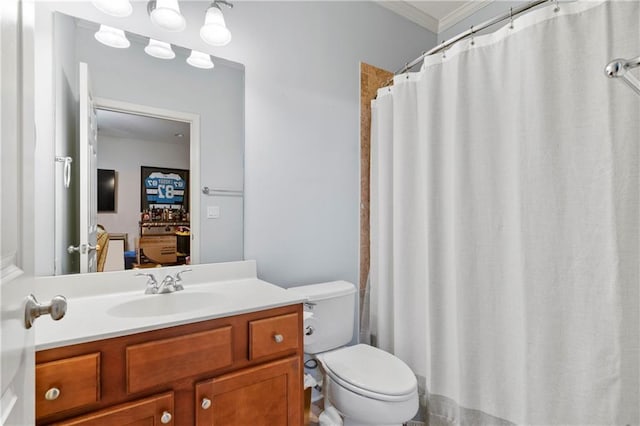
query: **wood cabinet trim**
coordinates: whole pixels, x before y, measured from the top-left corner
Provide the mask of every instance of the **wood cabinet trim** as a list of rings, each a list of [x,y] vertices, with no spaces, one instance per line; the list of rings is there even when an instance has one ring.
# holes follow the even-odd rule
[[[169,386],[175,381],[228,367],[233,364],[232,338],[232,326],[226,326],[211,330],[129,346],[126,349],[126,363],[127,393],[134,393],[158,386],[164,385]]]
[[[70,410],[75,408],[92,405],[100,401],[100,375],[101,357],[99,352],[48,362],[36,365],[36,413],[39,417]],[[46,392],[54,387],[59,390],[59,396],[53,400],[47,400],[45,396]]]
[[[160,418],[165,411],[171,414],[172,418],[170,422],[164,423],[170,426],[178,423],[175,417],[173,392],[169,392],[162,394],[147,398],[126,403],[86,415],[52,424],[58,426],[106,426],[128,424],[145,420],[152,419],[155,426],[160,424]]]
[[[91,411],[104,409],[170,390],[174,392],[175,409],[181,425],[192,425],[195,421],[194,400],[195,396],[195,383],[214,377],[223,375],[287,357],[297,357],[302,367],[302,304],[291,305],[177,326],[107,339],[40,351],[36,352],[36,363],[40,364],[93,353],[101,353],[100,400],[90,405],[75,408],[62,412],[36,416],[36,425],[44,425],[87,414]],[[127,393],[127,377],[126,354],[127,347],[218,329],[231,326],[232,364],[218,370],[206,372],[178,380],[171,384],[162,384],[134,393]],[[249,347],[249,322],[289,314],[297,314],[298,348],[287,353],[278,353],[258,359],[250,360]],[[297,378],[302,389],[302,372]]]
[[[249,322],[249,359],[253,360],[276,354],[285,355],[290,352],[294,352],[298,347],[298,313],[292,313],[284,315],[275,316]],[[282,342],[277,342],[275,338],[276,334],[282,337]]]
[[[217,397],[223,396],[236,392],[242,392],[245,387],[257,386],[266,382],[281,379],[285,381],[284,389],[274,389],[270,387],[274,392],[281,391],[286,402],[286,424],[279,423],[279,426],[296,426],[302,424],[303,413],[302,400],[301,365],[300,356],[291,357],[248,368],[198,383],[195,387],[196,391],[195,408],[196,414],[195,426],[214,426],[223,425],[218,420],[225,421],[226,419],[220,419],[220,411],[226,408],[217,402]],[[246,410],[250,413],[267,414],[262,412],[259,406],[240,406],[237,411]],[[200,404],[204,397],[211,401],[211,407],[203,410]],[[258,398],[254,403],[258,404],[268,399],[268,395],[263,395],[263,398]],[[260,421],[267,421],[261,417]],[[258,423],[262,426],[267,423]],[[234,423],[235,426],[241,423]]]

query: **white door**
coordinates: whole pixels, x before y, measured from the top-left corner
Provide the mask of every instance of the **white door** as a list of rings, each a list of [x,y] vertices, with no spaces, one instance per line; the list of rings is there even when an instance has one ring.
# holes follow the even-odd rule
[[[79,213],[80,239],[79,243],[80,259],[80,273],[97,272],[97,258],[96,253],[97,231],[97,123],[95,107],[91,93],[88,67],[86,63],[79,63],[79,125],[80,129],[79,138],[79,188],[80,192],[79,201]]]
[[[22,98],[23,76],[27,85],[29,77],[24,77],[22,32],[33,31],[22,27],[21,2],[17,0],[1,0],[0,5],[0,89],[2,94],[0,106],[0,241],[0,309],[1,313],[0,330],[0,425],[30,425],[34,423],[34,336],[32,330],[26,330],[23,323],[25,297],[34,289],[31,274],[22,270],[29,263],[25,257],[32,256],[33,243],[26,239],[33,230],[33,223],[29,222],[28,208],[23,195],[32,195],[34,191],[23,174],[21,165],[26,163],[29,153],[33,148],[26,129],[33,128],[33,116],[29,116]],[[24,61],[30,63],[25,55]]]

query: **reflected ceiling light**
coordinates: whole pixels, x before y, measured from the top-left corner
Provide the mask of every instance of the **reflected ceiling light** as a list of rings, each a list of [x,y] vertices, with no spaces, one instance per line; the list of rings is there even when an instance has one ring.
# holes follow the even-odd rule
[[[214,65],[209,54],[193,50],[192,50],[190,55],[186,61],[190,65],[198,68],[205,69],[210,69],[214,67]]]
[[[97,9],[106,14],[117,17],[126,17],[132,14],[132,6],[129,0],[92,0],[92,3]]]
[[[148,45],[143,50],[149,55],[161,59],[172,59],[176,56],[169,43],[156,40],[150,38]]]
[[[151,21],[159,27],[168,31],[175,32],[182,31],[186,25],[186,21],[180,12],[178,0],[152,0],[148,2],[147,8]]]
[[[229,43],[231,39],[231,33],[227,28],[225,22],[220,6],[222,4],[232,9],[232,4],[224,0],[216,0],[211,4],[206,13],[204,25],[200,28],[200,36],[205,42],[213,46],[223,46]]]
[[[123,30],[115,28],[105,25],[100,25],[99,31],[94,34],[95,39],[101,43],[108,46],[116,48],[127,48],[131,45],[128,39],[127,39]]]

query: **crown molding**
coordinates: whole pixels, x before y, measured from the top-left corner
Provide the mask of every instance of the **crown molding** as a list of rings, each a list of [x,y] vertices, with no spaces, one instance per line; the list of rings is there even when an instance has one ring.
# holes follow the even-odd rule
[[[405,1],[394,1],[376,0],[376,3],[385,8],[427,29],[435,34],[438,34],[439,22],[434,17],[418,9]]]
[[[453,11],[438,21],[438,34],[450,28],[493,2],[495,0],[475,0],[466,3]]]

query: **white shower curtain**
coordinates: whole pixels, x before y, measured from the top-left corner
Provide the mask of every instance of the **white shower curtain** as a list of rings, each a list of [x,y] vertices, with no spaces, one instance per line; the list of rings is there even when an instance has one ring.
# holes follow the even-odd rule
[[[639,235],[640,97],[619,81],[606,79],[603,69],[611,59],[640,56],[640,1],[560,3],[559,13],[551,5],[516,18],[513,30],[507,25],[494,33],[461,42],[443,54],[429,57],[420,72],[397,76],[393,87],[381,89],[373,104],[371,194],[371,325],[373,342],[405,360],[420,379],[429,424],[619,425],[640,423]]]

